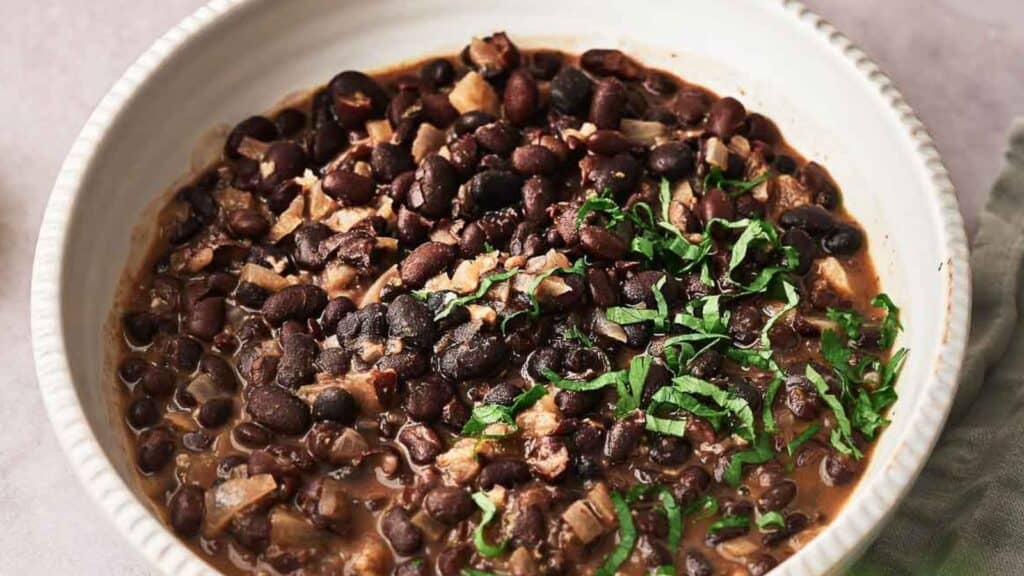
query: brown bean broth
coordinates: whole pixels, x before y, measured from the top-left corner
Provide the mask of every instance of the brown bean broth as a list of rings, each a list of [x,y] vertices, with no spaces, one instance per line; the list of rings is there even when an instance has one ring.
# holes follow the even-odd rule
[[[356,426],[371,448],[380,444],[393,447],[402,453],[400,474],[390,479],[381,470],[381,457],[371,456],[359,467],[336,469],[333,473],[358,500],[354,507],[347,536],[328,535],[323,551],[296,573],[350,574],[343,568],[345,559],[356,552],[368,538],[386,542],[379,534],[379,516],[390,500],[408,500],[414,474],[401,443],[380,436],[376,417],[361,416]],[[191,451],[179,445],[183,431],[203,431],[192,416],[193,410],[168,397],[156,400],[163,420],[176,430],[179,446],[172,462],[157,473],[138,477],[144,492],[152,499],[154,510],[169,524],[168,500],[180,484],[195,483],[207,489],[217,482],[219,459],[232,455],[247,456],[252,450],[237,443],[230,434],[236,423],[249,419],[240,403],[244,401],[240,390],[229,423],[207,432],[213,440],[206,451]],[[817,463],[795,468],[789,476],[799,486],[796,497],[785,510],[804,512],[812,521],[803,538],[826,525],[837,514],[857,482],[829,488],[820,481]],[[194,536],[184,540],[215,568],[227,574],[279,573],[276,567],[238,545],[228,533],[212,538]],[[615,529],[607,532],[588,547],[561,537],[559,530],[548,533],[548,547],[562,552],[567,573],[591,574],[617,545]],[[868,302],[879,290],[878,281],[866,247],[841,260],[855,288],[849,305],[870,320],[880,318]],[[151,306],[154,271],[164,267],[171,247],[164,232],[155,245],[145,267],[133,281],[121,306],[126,310],[147,310]],[[716,573],[745,573],[742,564],[727,561],[704,543],[704,535],[713,518],[684,521],[683,545],[674,557],[681,568],[684,549],[698,549],[716,567]],[[605,483],[624,492],[629,485],[650,475],[645,469],[657,469],[668,478],[697,461],[692,453],[684,465],[660,467],[641,456],[605,472]],[[437,543],[425,538],[425,549],[415,557],[435,560],[447,543],[461,543],[472,552],[472,529],[480,519],[476,513],[469,520],[459,523],[446,538]],[[740,491],[713,481],[710,493],[722,501],[739,496],[754,503],[762,491],[749,470]],[[550,517],[557,518],[566,504],[585,494],[584,483],[572,473],[558,485],[556,502]],[[820,359],[816,339],[801,338],[796,349],[776,355],[781,366]],[[373,75],[389,91],[406,75],[415,75],[425,60]],[[124,343],[115,344],[125,351],[156,363],[164,362],[161,343],[168,335],[160,333],[154,345],[136,349]],[[787,409],[777,400],[774,411],[781,428],[778,436],[790,440],[803,426],[794,423]],[[636,549],[618,573],[629,575],[645,574],[650,570]],[[473,553],[472,567],[506,574],[505,557],[490,560]],[[119,385],[121,402],[127,411],[128,403],[142,394],[138,385]],[[775,145],[777,153],[785,152],[801,167],[807,162],[785,142]],[[178,208],[172,203],[161,216],[159,226],[165,229],[172,225]],[[276,436],[275,444],[304,449],[302,438]],[[319,463],[302,477],[308,479],[331,472],[335,467]],[[793,552],[786,543],[767,549],[780,561]],[[449,447],[458,438],[449,427],[438,426]],[[743,374],[746,370],[728,361],[724,369],[726,373]],[[701,89],[713,100],[718,96],[673,76],[679,86]],[[229,316],[226,329],[238,331],[241,319]],[[646,93],[651,104],[657,105],[670,98]],[[141,433],[125,423],[126,432],[133,442]],[[493,525],[488,531],[489,542],[501,541]],[[509,452],[522,453],[521,441],[515,438]],[[515,490],[546,484],[535,478]],[[615,395],[607,389],[603,402],[613,406]],[[510,375],[504,379],[528,386],[523,377]],[[843,221],[854,222],[842,209],[833,214]],[[815,436],[826,447],[828,442],[824,429]],[[745,538],[760,541],[756,527]],[[456,56],[450,58],[460,72],[465,69]],[[190,374],[177,377],[178,384],[187,383]],[[311,105],[308,99],[299,108],[308,113]],[[631,352],[617,358],[624,366]],[[579,62],[577,57],[563,55],[567,62]],[[865,445],[865,466],[872,447]],[[239,391],[246,380],[239,373]],[[640,504],[637,509],[648,509],[654,504]],[[710,472],[713,461],[703,466]],[[524,60],[532,53],[523,51]]]

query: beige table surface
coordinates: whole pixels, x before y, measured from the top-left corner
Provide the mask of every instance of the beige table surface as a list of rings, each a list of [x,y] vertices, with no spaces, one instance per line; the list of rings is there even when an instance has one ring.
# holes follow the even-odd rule
[[[47,195],[62,159],[93,106],[133,60],[159,35],[201,4],[202,0],[0,0],[0,243],[0,266],[7,281],[0,296],[0,575],[41,574],[133,575],[151,573],[139,555],[129,548],[75,480],[52,434],[37,392],[28,335],[29,276],[36,235]],[[1024,114],[1024,0],[806,0],[809,5],[830,20],[868,52],[894,80],[933,134],[959,191],[962,208],[970,227],[999,165],[1003,142],[1011,116]]]

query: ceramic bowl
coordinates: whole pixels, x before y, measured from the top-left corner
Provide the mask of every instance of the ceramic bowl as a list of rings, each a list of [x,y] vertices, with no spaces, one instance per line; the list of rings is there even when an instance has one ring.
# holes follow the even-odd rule
[[[616,47],[722,94],[738,96],[749,109],[771,116],[798,151],[827,165],[842,188],[849,211],[864,225],[883,286],[902,307],[906,331],[899,344],[912,348],[899,385],[899,400],[864,477],[844,509],[816,539],[773,572],[780,575],[833,573],[864,548],[914,480],[938,436],[953,397],[968,329],[969,277],[965,237],[952,186],[926,131],[888,79],[840,33],[795,1],[693,0],[593,3],[582,0],[455,1],[345,0],[216,0],[181,22],[138,59],[98,105],[70,151],[54,187],[39,236],[32,283],[32,334],[40,388],[58,437],[81,481],[125,538],[159,569],[167,574],[206,574],[214,571],[173,536],[137,494],[120,424],[110,408],[114,384],[104,367],[104,329],[123,267],[132,264],[145,235],[133,235],[133,226],[167,186],[186,171],[195,140],[212,125],[236,122],[253,111],[265,109],[294,89],[321,84],[343,68],[371,69],[461,48],[469,37],[504,29],[522,46],[549,46],[575,51],[593,47]]]

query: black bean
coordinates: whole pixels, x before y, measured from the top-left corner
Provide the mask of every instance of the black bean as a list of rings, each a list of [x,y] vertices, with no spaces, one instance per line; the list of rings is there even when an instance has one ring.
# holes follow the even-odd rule
[[[373,150],[371,157],[371,164],[375,178],[379,182],[389,182],[403,172],[416,169],[411,153],[406,149],[394,144],[384,142],[376,145]]]
[[[809,162],[800,169],[799,174],[800,181],[815,194],[815,203],[829,210],[836,210],[841,203],[841,196],[837,186],[825,168],[814,162]]]
[[[433,320],[433,315],[426,305],[408,294],[403,294],[395,298],[389,306],[387,315],[389,330],[389,337],[400,339],[407,344],[421,348],[426,348],[432,346],[435,336],[435,328]]]
[[[643,303],[649,308],[656,308],[657,301],[654,295],[654,286],[664,278],[664,283],[660,289],[661,294],[665,297],[666,303],[670,306],[674,305],[679,299],[679,285],[673,278],[660,271],[643,271],[635,274],[622,283],[622,297],[630,304],[638,304]]]
[[[283,352],[278,366],[277,377],[277,382],[283,386],[290,388],[295,388],[304,384],[311,383],[316,372],[314,364],[320,348],[312,336],[301,333],[284,335],[281,340]]]
[[[749,140],[758,141],[766,143],[774,146],[782,141],[782,137],[778,129],[772,120],[760,114],[752,113],[746,117],[744,133]]]
[[[609,194],[620,200],[626,198],[639,186],[643,170],[637,160],[631,154],[621,153],[610,158],[599,157],[596,167],[589,172],[587,176],[593,183],[595,189],[604,194]]]
[[[262,116],[252,116],[242,121],[233,128],[225,142],[224,153],[228,158],[237,159],[241,157],[238,151],[239,146],[245,137],[264,142],[269,142],[278,137],[278,130],[274,123]]]
[[[500,485],[506,488],[511,488],[530,479],[530,469],[526,462],[516,459],[503,459],[490,462],[482,468],[478,480],[479,486],[485,490],[489,490],[496,485]]]
[[[126,356],[120,363],[118,369],[118,374],[122,381],[127,384],[132,384],[138,382],[145,373],[149,365],[145,359],[137,356]]]
[[[840,256],[849,256],[855,254],[863,246],[864,240],[864,235],[858,227],[849,224],[841,223],[822,240],[822,246],[827,253]]]
[[[429,93],[425,94],[421,94],[421,104],[423,108],[423,117],[426,122],[440,129],[444,129],[451,125],[459,115],[458,111],[453,107],[447,95],[442,93]]]
[[[423,424],[405,426],[398,435],[398,440],[408,451],[410,460],[417,464],[423,465],[432,463],[444,448],[442,441],[436,432],[428,426]]]
[[[449,60],[442,58],[435,58],[422,65],[419,71],[419,76],[422,82],[426,85],[434,88],[443,87],[451,84],[455,78],[455,68]]]
[[[458,189],[458,177],[452,164],[437,154],[426,157],[415,172],[415,182],[409,191],[407,203],[410,208],[428,217],[441,217],[451,212],[451,202]]]
[[[168,396],[174,391],[175,383],[175,378],[172,371],[164,367],[149,365],[143,375],[139,384],[140,388],[147,394],[154,397],[164,397]]]
[[[683,142],[665,142],[652,149],[648,157],[648,169],[656,175],[673,180],[689,176],[695,169],[695,151]]]
[[[580,114],[587,109],[593,88],[593,84],[589,77],[577,68],[570,66],[565,66],[552,78],[550,88],[550,98],[553,107],[560,112],[566,114]]]
[[[247,391],[247,397],[246,410],[255,421],[274,432],[286,435],[300,435],[309,428],[311,418],[309,405],[282,388],[272,385],[251,387]]]
[[[245,549],[255,553],[260,553],[270,544],[271,526],[268,516],[264,513],[255,512],[236,515],[232,520],[231,531],[236,541]]]
[[[238,209],[230,212],[227,216],[227,222],[228,230],[235,236],[240,238],[255,239],[259,238],[266,234],[270,229],[270,223],[258,210],[252,209]]]
[[[746,111],[743,105],[736,99],[729,97],[725,97],[712,103],[708,112],[708,130],[723,140],[727,141],[741,129],[746,115]]]
[[[512,72],[509,76],[503,96],[504,111],[509,121],[516,125],[522,126],[528,123],[536,116],[540,103],[540,94],[535,80],[527,71],[520,69]]]
[[[465,227],[460,238],[459,247],[460,255],[464,258],[471,258],[483,252],[487,239],[482,227],[474,221]]]
[[[594,90],[589,113],[589,120],[600,129],[618,129],[627,101],[626,89],[620,81],[614,78],[605,78],[600,80]]]
[[[840,486],[850,483],[856,476],[858,472],[858,466],[851,458],[847,456],[834,451],[830,451],[823,461],[820,468],[820,472],[823,482],[830,486]]]
[[[229,420],[233,412],[234,406],[233,399],[224,397],[226,398],[213,398],[203,403],[198,411],[197,418],[198,422],[205,428],[216,428],[221,426]]]
[[[384,514],[381,524],[381,531],[391,544],[395,551],[403,555],[410,555],[416,552],[421,548],[423,541],[422,533],[418,527],[412,523],[408,513],[402,508],[395,507]]]
[[[512,162],[516,171],[526,176],[541,175],[549,175],[557,169],[559,160],[555,153],[543,146],[539,145],[527,145],[516,148],[512,155]]]
[[[327,294],[322,288],[309,284],[301,284],[287,287],[269,297],[262,307],[262,313],[267,322],[274,326],[279,326],[287,320],[305,320],[318,317],[327,305]]]
[[[823,408],[822,402],[814,387],[805,377],[792,377],[787,379],[784,392],[784,402],[787,408],[798,418],[806,421],[815,420],[820,414]]]
[[[205,500],[203,488],[193,484],[187,484],[179,487],[169,500],[168,507],[170,518],[170,524],[177,534],[186,538],[196,535],[200,529],[205,512]]]
[[[614,130],[599,129],[587,137],[586,143],[588,150],[597,154],[610,157],[629,151],[632,145],[621,132]]]
[[[476,140],[485,150],[501,156],[505,156],[512,152],[519,142],[520,138],[518,130],[508,123],[500,120],[485,125],[478,128],[474,131],[474,136]]]
[[[399,206],[396,223],[397,237],[402,244],[408,246],[416,246],[425,240],[430,230],[430,223],[417,213],[403,206]]]
[[[352,395],[341,387],[332,387],[325,390],[318,395],[313,403],[312,416],[317,421],[333,421],[347,426],[352,424],[355,420],[358,412],[358,407]]]
[[[269,209],[276,214],[279,214],[288,208],[296,196],[302,191],[302,186],[293,180],[283,182],[272,190],[265,192],[266,204]]]
[[[747,345],[754,343],[760,336],[760,332],[764,324],[764,320],[760,312],[757,307],[751,304],[740,304],[735,307],[730,316],[728,329],[730,335],[735,340],[742,344]]]
[[[698,378],[704,379],[708,379],[718,374],[724,359],[721,353],[716,350],[711,349],[703,352],[693,359],[689,366],[690,374]]]
[[[800,228],[791,228],[784,233],[781,240],[784,245],[793,247],[797,252],[799,259],[795,272],[802,275],[808,272],[817,254],[817,248],[816,244],[809,234]]]
[[[781,214],[779,221],[782,226],[789,228],[800,228],[813,236],[823,235],[833,230],[836,224],[834,217],[827,211],[818,205],[803,205],[786,211]]]
[[[298,144],[288,141],[279,141],[271,144],[264,153],[260,170],[263,175],[262,186],[264,190],[271,190],[285,181],[302,175],[307,163],[305,152]],[[264,166],[270,166],[268,171]]]
[[[476,338],[470,343],[463,343],[452,345],[441,352],[438,359],[438,369],[443,376],[453,381],[462,381],[484,376],[492,372],[505,358],[506,349],[502,339],[494,335],[483,335]]]
[[[492,169],[481,172],[473,176],[467,184],[468,191],[477,206],[484,210],[497,210],[515,203],[521,198],[522,178],[513,172],[497,169]]]
[[[676,96],[671,105],[671,110],[679,119],[682,124],[687,125],[694,125],[699,123],[708,112],[711,104],[708,95],[703,91],[696,89],[688,88],[679,91]]]
[[[638,445],[642,434],[642,426],[634,420],[618,420],[613,424],[608,433],[605,444],[604,453],[611,464],[625,461],[634,451]]]
[[[697,204],[696,212],[706,227],[714,219],[721,219],[729,221],[735,219],[735,205],[733,200],[723,191],[713,187],[711,190],[706,191]]]
[[[712,576],[714,573],[713,565],[709,562],[703,554],[696,550],[689,549],[685,552],[684,559],[685,576]]]
[[[136,429],[143,429],[155,425],[160,419],[160,411],[155,401],[150,396],[142,396],[132,401],[128,408],[126,417],[129,424]]]
[[[662,435],[658,435],[651,445],[649,454],[652,461],[661,465],[672,466],[684,463],[690,455],[691,448],[687,440],[672,436]]]
[[[224,325],[225,307],[225,299],[218,297],[209,297],[201,300],[192,307],[185,319],[185,332],[202,340],[210,341],[220,332]]]
[[[499,382],[489,388],[483,399],[483,403],[488,404],[493,404],[506,406],[510,406],[514,403],[516,396],[522,391],[517,386],[509,382]]]
[[[306,114],[299,110],[294,108],[286,108],[277,113],[274,119],[274,122],[280,135],[286,137],[293,136],[305,128],[307,122],[307,118]]]
[[[370,201],[374,193],[374,181],[367,177],[348,170],[340,169],[329,172],[324,176],[321,186],[326,194],[339,201],[346,206],[361,206]]]
[[[126,337],[131,344],[137,346],[146,346],[152,342],[159,329],[159,323],[157,317],[153,314],[149,312],[135,312],[126,314],[123,320],[124,330]]]
[[[310,152],[314,163],[321,165],[330,161],[342,151],[348,144],[346,131],[342,127],[332,120],[319,125],[311,135]]]
[[[543,80],[551,80],[557,73],[562,65],[562,57],[558,52],[538,51],[533,54],[530,60],[529,68],[532,75],[538,79]]]
[[[777,511],[784,509],[795,497],[797,492],[797,488],[796,484],[790,481],[785,481],[775,485],[768,489],[759,496],[757,502],[757,506],[760,512]]]
[[[476,506],[468,492],[460,488],[443,486],[434,489],[427,493],[423,501],[423,506],[427,513],[436,520],[448,525],[453,525],[467,518],[476,511]]]
[[[330,300],[327,304],[320,319],[320,323],[324,331],[328,333],[334,333],[338,323],[344,316],[356,309],[355,303],[350,299],[344,296],[340,296]]]
[[[479,128],[490,123],[494,122],[498,119],[491,114],[481,110],[477,110],[464,113],[455,120],[453,127],[455,134],[460,136],[472,133]]]
[[[555,396],[555,402],[563,416],[572,417],[581,417],[591,410],[597,403],[598,397],[591,393],[567,390],[559,390]]]
[[[139,436],[136,446],[137,454],[137,465],[144,474],[152,474],[161,471],[172,459],[175,449],[175,440],[171,432],[164,428],[152,428],[142,432]]]
[[[364,122],[371,117],[382,117],[385,111],[387,103],[387,95],[374,79],[361,72],[355,71],[345,71],[332,78],[328,85],[328,90],[335,115],[339,122],[347,129],[354,129],[361,128]]]
[[[628,245],[621,238],[605,228],[596,226],[584,226],[580,231],[580,241],[585,252],[590,256],[597,259],[612,261],[619,260],[627,253]]]
[[[403,284],[411,288],[420,288],[431,278],[446,269],[456,257],[455,247],[439,242],[426,242],[417,247],[402,262],[400,268],[400,274]]]
[[[438,379],[428,378],[428,379],[409,382],[405,405],[406,411],[411,418],[418,421],[430,423],[440,419],[445,406],[452,399],[452,392],[449,386]]]
[[[618,304],[618,292],[605,269],[590,267],[586,269],[586,276],[587,284],[591,300],[595,306],[602,308],[606,308],[614,306]]]
[[[523,201],[523,212],[526,219],[532,222],[544,222],[548,219],[547,211],[554,195],[554,187],[550,181],[540,176],[535,176],[528,179],[524,184],[522,189]]]
[[[643,78],[645,70],[640,64],[619,50],[611,49],[590,49],[581,54],[580,65],[587,71],[597,75],[606,76],[613,75],[625,81],[634,81]]]
[[[249,448],[260,448],[269,444],[273,439],[272,433],[266,429],[252,422],[242,422],[235,426],[232,432],[234,440],[243,446]]]
[[[416,558],[400,563],[395,569],[394,576],[431,576],[431,570],[428,563],[423,558]]]
[[[764,576],[777,566],[778,562],[774,557],[767,553],[759,552],[747,557],[746,560],[746,568],[751,576]]]

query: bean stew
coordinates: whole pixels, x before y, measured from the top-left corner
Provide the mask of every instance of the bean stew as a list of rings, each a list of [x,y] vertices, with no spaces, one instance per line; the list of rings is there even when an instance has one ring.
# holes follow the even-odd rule
[[[505,33],[473,39],[458,56],[428,60],[373,76],[349,70],[275,111],[243,119],[226,135],[222,158],[178,190],[156,223],[159,240],[120,305],[118,388],[140,483],[163,520],[198,554],[225,574],[430,575],[763,575],[798,550],[833,519],[859,478],[896,396],[894,385],[907,350],[892,351],[901,326],[898,308],[879,288],[862,228],[845,212],[839,187],[825,168],[790,149],[771,119],[614,50],[594,49],[579,55],[519,49]]]

